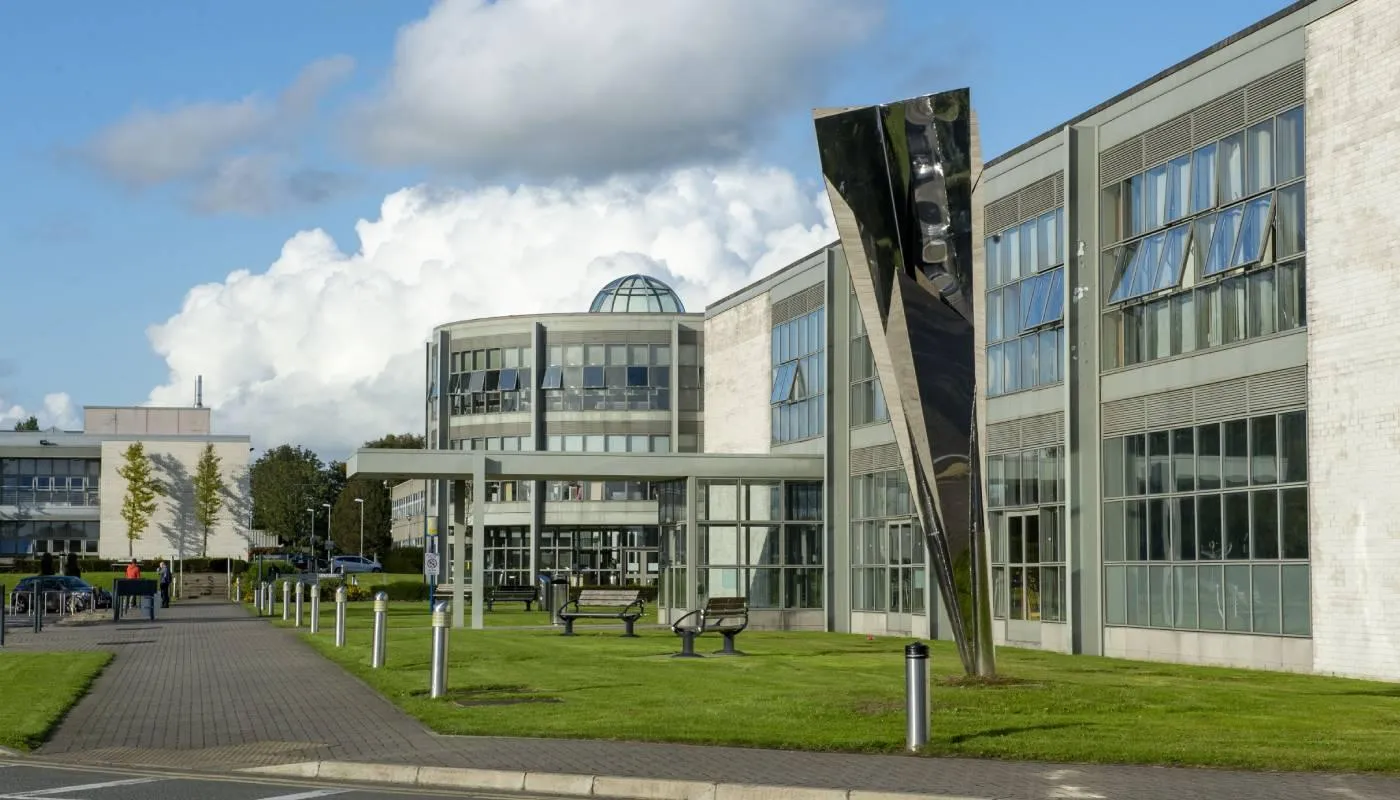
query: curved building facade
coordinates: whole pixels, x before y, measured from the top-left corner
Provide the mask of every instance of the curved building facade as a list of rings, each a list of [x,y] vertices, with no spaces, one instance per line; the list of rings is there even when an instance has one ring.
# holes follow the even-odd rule
[[[633,275],[611,281],[592,302],[590,312],[490,318],[454,322],[436,327],[427,351],[427,440],[429,449],[603,453],[694,453],[703,451],[703,314],[688,314],[671,287],[653,277]],[[599,481],[580,476],[576,479],[496,481],[486,483],[484,504],[469,503],[470,508],[484,508],[487,526],[486,555],[489,584],[530,584],[539,573],[566,572],[583,585],[635,585],[656,583],[661,569],[657,493],[648,481]],[[422,535],[435,535],[438,504],[450,499],[448,484],[428,485],[414,481],[402,491],[427,494]]]

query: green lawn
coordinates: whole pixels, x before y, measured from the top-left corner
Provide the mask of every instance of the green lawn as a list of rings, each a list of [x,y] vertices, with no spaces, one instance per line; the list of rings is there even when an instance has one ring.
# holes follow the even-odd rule
[[[369,669],[371,604],[351,604],[346,649],[332,647],[333,606],[323,606],[323,628],[314,645],[440,733],[601,738],[864,752],[895,752],[904,746],[902,639],[835,634],[746,632],[738,638],[744,658],[671,659],[679,640],[666,629],[638,629],[642,637],[629,640],[596,628],[569,639],[552,629],[453,631],[448,700],[428,699],[430,638],[426,603],[391,605],[387,669]],[[950,678],[960,673],[952,646],[936,642],[930,664],[934,679],[929,754],[1070,762],[1178,764],[1285,770],[1400,771],[1400,686],[1322,677],[1126,661],[1001,648],[1002,683],[971,686]],[[544,613],[497,611],[486,616],[492,626],[546,622]],[[704,654],[718,648],[718,638],[704,637],[696,648]]]
[[[24,750],[31,749],[41,744],[70,708],[85,694],[92,682],[112,658],[112,654],[103,652],[22,653],[0,652],[0,746]]]

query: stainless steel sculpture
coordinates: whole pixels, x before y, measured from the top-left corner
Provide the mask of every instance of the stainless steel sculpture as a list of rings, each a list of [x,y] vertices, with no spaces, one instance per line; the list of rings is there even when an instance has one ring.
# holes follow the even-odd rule
[[[945,609],[967,673],[989,675],[995,672],[988,573],[981,542],[980,460],[976,440],[976,367],[973,310],[973,188],[981,163],[968,89],[960,89],[882,105],[816,112],[815,125],[825,182],[861,312],[864,318],[912,496]]]

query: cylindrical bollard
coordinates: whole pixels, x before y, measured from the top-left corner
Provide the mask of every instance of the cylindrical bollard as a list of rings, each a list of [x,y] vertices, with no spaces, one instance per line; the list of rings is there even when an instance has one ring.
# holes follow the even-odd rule
[[[264,584],[264,613],[268,616],[272,616],[273,608],[273,595],[274,585],[269,581]]]
[[[243,602],[242,597],[242,583],[241,578],[236,578],[234,584],[235,601],[240,604]]]
[[[295,605],[294,616],[294,627],[301,627],[303,616],[304,584],[299,581],[295,586],[294,595],[294,601]]]
[[[346,629],[347,591],[344,585],[336,588],[335,597],[335,647],[343,647],[345,643]]]
[[[43,627],[44,599],[37,588],[32,592],[33,631],[37,633],[41,632]]]
[[[290,616],[290,598],[291,586],[290,582],[284,580],[282,583],[282,621],[288,621]]]
[[[313,635],[319,633],[320,627],[320,582],[308,585],[308,590],[311,594],[310,601],[310,631]]]
[[[374,614],[372,652],[372,668],[380,668],[384,665],[386,656],[387,616],[388,592],[381,591],[376,593],[373,606]]]
[[[907,749],[915,752],[927,744],[929,727],[929,706],[927,664],[929,656],[929,647],[921,642],[916,641],[906,646],[905,650],[907,715]]]
[[[435,605],[432,616],[432,652],[430,697],[439,698],[445,696],[447,683],[447,666],[449,623],[447,611],[450,605],[448,601],[441,601]]]

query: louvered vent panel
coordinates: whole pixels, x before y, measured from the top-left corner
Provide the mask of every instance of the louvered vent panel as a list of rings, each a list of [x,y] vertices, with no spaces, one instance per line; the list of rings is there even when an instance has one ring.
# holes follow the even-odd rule
[[[1143,137],[1139,136],[1107,149],[1099,156],[1099,166],[1101,185],[1106,186],[1121,180],[1144,169]]]
[[[803,290],[794,295],[775,302],[772,307],[772,322],[775,325],[799,317],[816,310],[824,304],[825,290],[824,284],[819,284]]]
[[[671,431],[670,422],[665,420],[640,422],[634,421],[577,420],[560,420],[546,423],[546,435],[588,435],[633,434],[668,435]]]
[[[1192,144],[1191,114],[1185,114],[1144,133],[1144,160],[1146,165],[1153,165],[1190,151]]]
[[[1022,420],[1021,448],[1029,448],[1057,446],[1063,444],[1065,436],[1063,412],[1055,412]]]
[[[1197,422],[1202,422],[1238,416],[1247,408],[1247,379],[1236,379],[1197,387],[1195,391],[1195,417]]]
[[[669,344],[671,340],[670,330],[632,330],[630,331],[551,331],[546,334],[547,345],[592,344]]]
[[[1021,443],[1022,425],[1020,420],[1009,421],[991,424],[987,426],[987,453],[1013,451],[1021,449]]]
[[[1271,410],[1305,405],[1307,400],[1307,378],[1306,367],[1302,366],[1253,376],[1248,379],[1248,409],[1251,414]]]
[[[1259,80],[1245,87],[1245,97],[1247,124],[1253,124],[1302,103],[1305,97],[1305,71],[1303,62],[1299,62]]]
[[[1050,176],[1020,190],[1019,212],[1020,221],[1032,219],[1053,209],[1058,205],[1058,198],[1055,189],[1055,176]]]
[[[1102,411],[1101,435],[1112,436],[1143,431],[1145,411],[1144,397],[1122,399],[1104,404]]]
[[[1144,404],[1144,424],[1147,430],[1153,430],[1188,425],[1192,422],[1194,414],[1193,390],[1190,388],[1160,393],[1143,398]]]
[[[454,353],[466,350],[481,349],[501,347],[528,347],[531,343],[531,337],[527,334],[499,334],[493,335],[453,338],[449,349]]]
[[[852,475],[868,473],[900,468],[902,466],[897,445],[893,442],[869,447],[853,449],[850,453],[850,471]]]
[[[984,208],[984,229],[988,234],[997,232],[1016,224],[1019,220],[1019,213],[1017,208],[1018,194],[1013,194],[999,199],[988,204]]]
[[[678,328],[678,338],[680,344],[694,344],[698,345],[703,344],[704,335],[702,330],[682,326]]]
[[[1055,197],[1054,202],[1056,206],[1064,205],[1065,201],[1065,176],[1063,172],[1058,172],[1053,176],[1054,180],[1054,193]]]
[[[1194,146],[1205,144],[1242,127],[1245,119],[1245,99],[1243,90],[1238,90],[1199,107],[1192,114],[1192,137]]]

